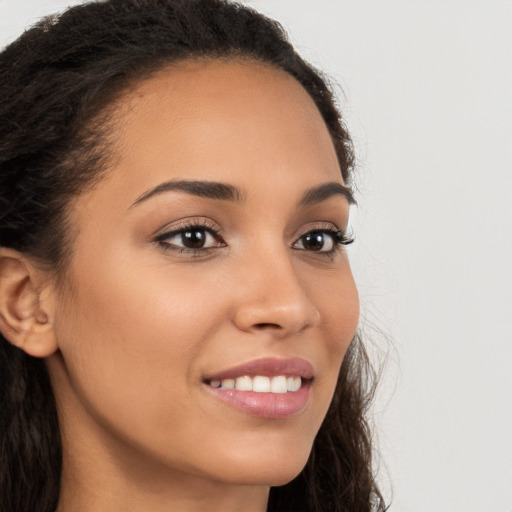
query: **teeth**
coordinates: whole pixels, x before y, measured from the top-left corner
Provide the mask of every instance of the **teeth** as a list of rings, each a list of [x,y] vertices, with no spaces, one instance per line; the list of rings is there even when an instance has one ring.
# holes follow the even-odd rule
[[[288,377],[287,382],[287,391],[292,392],[298,391],[301,387],[302,382],[300,377]]]
[[[287,388],[287,378],[284,376],[276,376],[278,377],[273,377],[270,383],[270,389],[272,393],[287,393],[288,389]]]
[[[235,380],[233,379],[225,379],[221,381],[221,387],[223,388],[230,389],[234,389],[235,387]]]
[[[301,388],[302,382],[301,377],[295,376],[296,377],[277,376],[273,377],[261,376],[256,376],[252,378],[249,376],[241,376],[235,379],[211,380],[209,385],[215,388],[234,389],[241,391],[251,391],[265,393],[269,392],[274,393],[281,394],[289,392],[296,392]]]
[[[270,379],[269,377],[261,376],[255,376],[253,379],[253,391],[256,392],[269,392],[271,391],[270,386]]]
[[[246,391],[252,391],[253,389],[253,384],[252,379],[248,376],[241,376],[243,377],[238,377],[235,382],[235,387],[237,390]]]

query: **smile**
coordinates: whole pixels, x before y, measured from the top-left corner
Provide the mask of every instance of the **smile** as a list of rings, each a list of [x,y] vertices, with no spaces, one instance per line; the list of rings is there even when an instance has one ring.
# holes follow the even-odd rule
[[[266,358],[249,362],[209,376],[203,381],[207,390],[223,402],[245,413],[255,416],[271,419],[282,419],[299,414],[306,408],[314,378],[314,372],[311,364],[300,358],[283,359],[277,358]]]
[[[235,389],[241,391],[253,391],[259,393],[273,393],[282,394],[290,392],[296,392],[302,387],[302,380],[300,376],[287,376],[283,375],[271,377],[265,376],[257,376],[251,377],[246,375],[238,377],[234,379],[230,378],[221,380],[213,380],[208,383],[212,388],[231,389]]]

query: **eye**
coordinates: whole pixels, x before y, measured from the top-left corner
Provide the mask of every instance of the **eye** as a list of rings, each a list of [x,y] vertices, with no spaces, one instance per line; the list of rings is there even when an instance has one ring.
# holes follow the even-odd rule
[[[192,230],[182,231],[167,238],[166,243],[177,246],[193,249],[198,249],[208,247],[212,247],[216,245],[216,241],[212,234],[204,229],[194,229]]]
[[[293,245],[294,249],[304,250],[321,253],[331,253],[337,250],[342,245],[347,245],[353,242],[353,239],[346,236],[343,231],[330,228],[328,229],[319,229],[310,231],[302,235],[298,239]]]
[[[333,250],[335,244],[334,239],[335,232],[317,231],[312,231],[301,236],[294,245],[294,248],[317,252],[329,252]]]
[[[173,250],[179,252],[199,252],[218,247],[224,247],[225,245],[218,231],[211,227],[207,227],[203,225],[189,225],[179,227],[161,234],[155,238],[155,242],[157,242],[167,250]]]

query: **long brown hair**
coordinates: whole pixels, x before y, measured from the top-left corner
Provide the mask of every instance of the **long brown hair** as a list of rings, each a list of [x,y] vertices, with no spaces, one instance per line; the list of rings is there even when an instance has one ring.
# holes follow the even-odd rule
[[[246,6],[226,0],[110,0],[73,7],[60,16],[45,18],[0,53],[0,246],[13,248],[32,256],[57,273],[64,269],[72,246],[65,212],[70,200],[101,177],[108,161],[108,123],[113,120],[110,108],[121,93],[163,67],[184,59],[242,58],[266,63],[286,71],[301,83],[316,104],[330,132],[345,183],[350,187],[353,164],[352,144],[325,78],[295,52],[280,24]],[[357,335],[345,356],[332,404],[317,436],[307,465],[297,478],[286,485],[270,489],[269,512],[357,512],[382,511],[386,509],[372,469],[372,443],[366,417],[373,396],[375,377],[361,341]],[[30,357],[0,336],[0,452],[0,510],[19,512],[53,512],[57,504],[62,457],[57,410],[44,361]]]

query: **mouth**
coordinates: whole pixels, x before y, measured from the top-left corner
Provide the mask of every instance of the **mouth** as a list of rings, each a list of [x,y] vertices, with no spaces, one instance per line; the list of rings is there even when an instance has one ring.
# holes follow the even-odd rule
[[[203,382],[209,392],[226,404],[250,415],[270,419],[281,419],[299,414],[306,409],[309,400],[310,390],[314,381],[313,368],[310,363],[300,358],[286,359],[272,359],[257,360],[215,374],[204,379]]]
[[[220,380],[207,380],[205,383],[214,388],[223,389],[235,389],[239,391],[252,391],[258,393],[270,393],[281,394],[297,392],[302,388],[302,377],[298,376],[288,376],[284,375],[274,376],[269,376],[259,375],[252,377],[248,375],[244,375],[234,378],[227,378]]]

